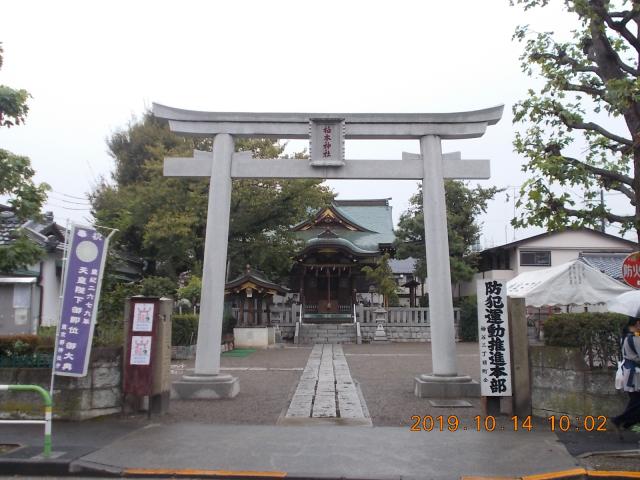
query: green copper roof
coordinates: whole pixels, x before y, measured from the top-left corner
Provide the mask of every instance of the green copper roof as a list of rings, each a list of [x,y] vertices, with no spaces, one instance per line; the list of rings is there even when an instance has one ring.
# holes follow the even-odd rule
[[[336,200],[333,205],[339,213],[356,224],[371,231],[365,232],[358,232],[332,226],[331,230],[338,236],[347,240],[359,248],[368,251],[377,251],[379,244],[389,244],[395,242],[395,235],[393,231],[392,207],[388,205],[388,199],[380,200]],[[319,225],[311,229],[296,232],[297,237],[308,242],[324,231],[324,226]]]

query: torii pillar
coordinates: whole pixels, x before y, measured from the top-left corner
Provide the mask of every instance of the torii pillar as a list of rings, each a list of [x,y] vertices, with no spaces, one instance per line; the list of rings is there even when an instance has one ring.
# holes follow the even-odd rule
[[[468,112],[424,114],[234,113],[189,111],[154,104],[153,112],[156,117],[167,119],[172,131],[180,134],[214,137],[213,152],[194,151],[194,158],[165,158],[164,176],[211,177],[203,270],[203,280],[195,370],[173,384],[173,393],[182,398],[226,398],[235,396],[239,390],[238,379],[220,373],[220,345],[224,304],[224,291],[232,178],[400,179],[422,180],[428,284],[430,300],[430,318],[433,372],[414,378],[414,393],[420,397],[452,398],[479,395],[479,385],[467,376],[458,375],[457,367],[444,185],[444,179],[488,179],[490,171],[489,160],[462,160],[460,153],[441,154],[441,140],[475,138],[482,136],[488,126],[499,122],[503,111],[503,106]],[[401,160],[344,160],[344,139],[419,139],[421,154],[403,154]],[[310,160],[290,159],[254,159],[249,152],[234,153],[234,136],[243,137],[310,140]]]

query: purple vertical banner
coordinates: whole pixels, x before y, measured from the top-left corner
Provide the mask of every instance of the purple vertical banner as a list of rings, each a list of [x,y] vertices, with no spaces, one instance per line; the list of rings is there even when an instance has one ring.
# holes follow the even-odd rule
[[[61,313],[57,332],[54,362],[54,374],[65,376],[85,376],[87,372],[99,299],[101,284],[109,240],[92,228],[72,225],[65,267]]]

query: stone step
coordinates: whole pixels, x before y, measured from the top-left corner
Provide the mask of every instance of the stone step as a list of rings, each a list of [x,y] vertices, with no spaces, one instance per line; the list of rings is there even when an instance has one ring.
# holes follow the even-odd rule
[[[343,343],[356,343],[356,330],[355,325],[351,324],[334,325],[302,324],[299,334],[299,340],[301,344],[324,343],[338,344]]]

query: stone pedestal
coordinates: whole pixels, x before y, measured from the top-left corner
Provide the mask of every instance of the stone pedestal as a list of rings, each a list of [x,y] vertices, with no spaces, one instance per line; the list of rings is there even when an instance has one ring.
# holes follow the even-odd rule
[[[467,376],[443,376],[424,374],[414,378],[414,393],[417,397],[424,398],[447,398],[476,397],[480,397],[480,386],[478,382],[473,380]]]
[[[213,399],[234,398],[239,392],[240,388],[238,378],[233,376],[224,374],[212,375],[201,375],[189,373],[183,376],[181,380],[173,382],[171,392],[172,398],[179,399]]]
[[[374,336],[373,342],[376,343],[388,343],[388,339],[382,323],[378,323]]]

